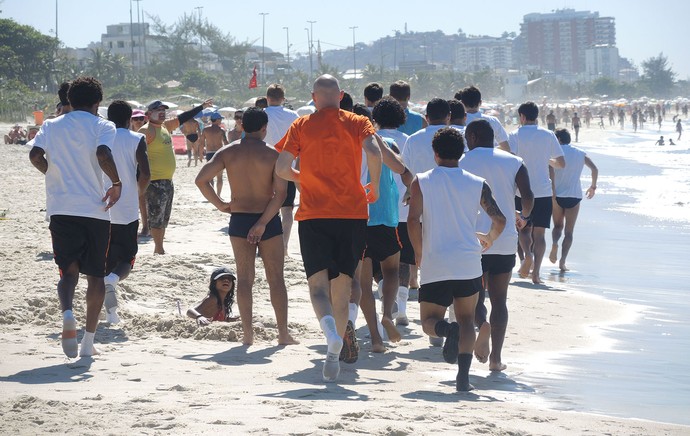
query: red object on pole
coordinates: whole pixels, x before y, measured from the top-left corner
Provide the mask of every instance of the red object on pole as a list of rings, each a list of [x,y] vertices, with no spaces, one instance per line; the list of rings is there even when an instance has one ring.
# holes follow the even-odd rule
[[[248,87],[249,89],[256,88],[257,88],[257,71],[256,66],[255,64],[253,71],[252,76],[249,83]]]

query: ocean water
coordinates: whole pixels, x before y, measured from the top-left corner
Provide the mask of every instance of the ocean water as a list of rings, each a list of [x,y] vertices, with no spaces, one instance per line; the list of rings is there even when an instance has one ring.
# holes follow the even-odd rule
[[[598,192],[594,200],[583,200],[568,261],[569,273],[562,275],[546,260],[543,275],[551,281],[561,282],[574,289],[629,304],[631,309],[626,319],[596,328],[602,339],[586,353],[556,355],[541,364],[541,372],[523,375],[521,379],[537,388],[554,408],[690,425],[690,331],[690,133],[675,146],[654,146],[661,133],[652,129],[637,132],[617,131],[602,143],[584,142],[578,145],[585,150],[599,168]],[[672,131],[673,127],[669,121],[661,130]],[[588,186],[589,178],[583,176],[583,186]],[[547,233],[547,247],[550,247],[550,233]],[[590,175],[586,166],[582,176]],[[672,136],[676,143],[677,133]]]

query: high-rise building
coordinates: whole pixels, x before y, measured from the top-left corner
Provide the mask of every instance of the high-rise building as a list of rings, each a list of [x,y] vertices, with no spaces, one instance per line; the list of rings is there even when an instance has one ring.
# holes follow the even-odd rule
[[[600,78],[605,77],[617,80],[619,73],[619,53],[617,48],[609,45],[597,45],[586,50],[586,69],[587,79],[591,81]]]
[[[122,56],[131,60],[132,66],[139,68],[147,64],[147,58],[151,51],[158,51],[158,46],[152,47],[153,42],[149,37],[149,23],[119,23],[121,24],[108,25],[106,33],[101,35],[101,42],[103,49],[114,55]]]
[[[470,37],[458,43],[456,51],[456,69],[465,72],[471,72],[480,71],[486,69],[510,69],[513,65],[513,39],[483,36],[481,37]]]
[[[582,11],[576,11],[572,9],[563,9],[548,13],[534,13],[525,15],[521,24],[521,36],[524,40],[524,63],[530,67],[539,69],[545,73],[550,73],[560,75],[571,75],[586,72],[586,50],[597,46],[606,45],[615,48],[615,19],[611,17],[600,17],[598,12]]]

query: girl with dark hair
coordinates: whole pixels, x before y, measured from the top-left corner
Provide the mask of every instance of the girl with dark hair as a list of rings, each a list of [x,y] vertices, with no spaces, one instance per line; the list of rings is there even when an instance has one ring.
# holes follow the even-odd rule
[[[232,306],[234,302],[236,278],[228,268],[222,267],[213,271],[211,275],[208,294],[199,305],[193,308],[189,308],[187,312],[188,317],[196,319],[198,325],[207,325],[214,321],[235,321],[239,320],[239,316],[235,316],[232,310]]]

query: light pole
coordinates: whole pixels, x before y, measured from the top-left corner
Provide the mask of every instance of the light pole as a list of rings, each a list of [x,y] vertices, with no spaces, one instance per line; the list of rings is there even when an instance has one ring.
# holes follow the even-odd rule
[[[290,51],[289,32],[289,28],[287,27],[283,27],[284,30],[286,30],[287,51],[287,67],[289,73],[290,67]]]
[[[141,70],[142,62],[142,42],[141,37],[142,33],[141,29],[140,12],[140,8],[139,3],[143,0],[134,0],[137,4],[137,21],[138,27],[137,25],[138,41],[138,64],[139,70]]]
[[[198,11],[199,19],[199,23],[197,33],[198,33],[199,41],[199,47],[201,62],[201,69],[203,69],[203,43],[202,36],[200,32],[202,20],[202,14],[203,6],[199,6],[194,8]]]
[[[313,76],[313,59],[312,55],[313,49],[313,24],[317,22],[318,21],[311,21],[309,20],[306,22],[310,24],[310,28],[308,33],[309,37],[309,47],[310,69],[310,80]]]
[[[356,49],[355,30],[359,27],[357,26],[352,26],[348,28],[352,30],[353,40],[353,66],[354,68],[353,73],[353,77],[355,81],[357,79],[356,66]]]
[[[262,16],[262,57],[261,70],[262,84],[265,84],[265,16],[270,14],[268,13],[262,13],[264,12],[258,14]]]
[[[131,49],[131,56],[132,68],[134,68],[134,41],[133,30],[134,32],[133,25],[133,11],[132,0],[130,0],[130,27]]]

